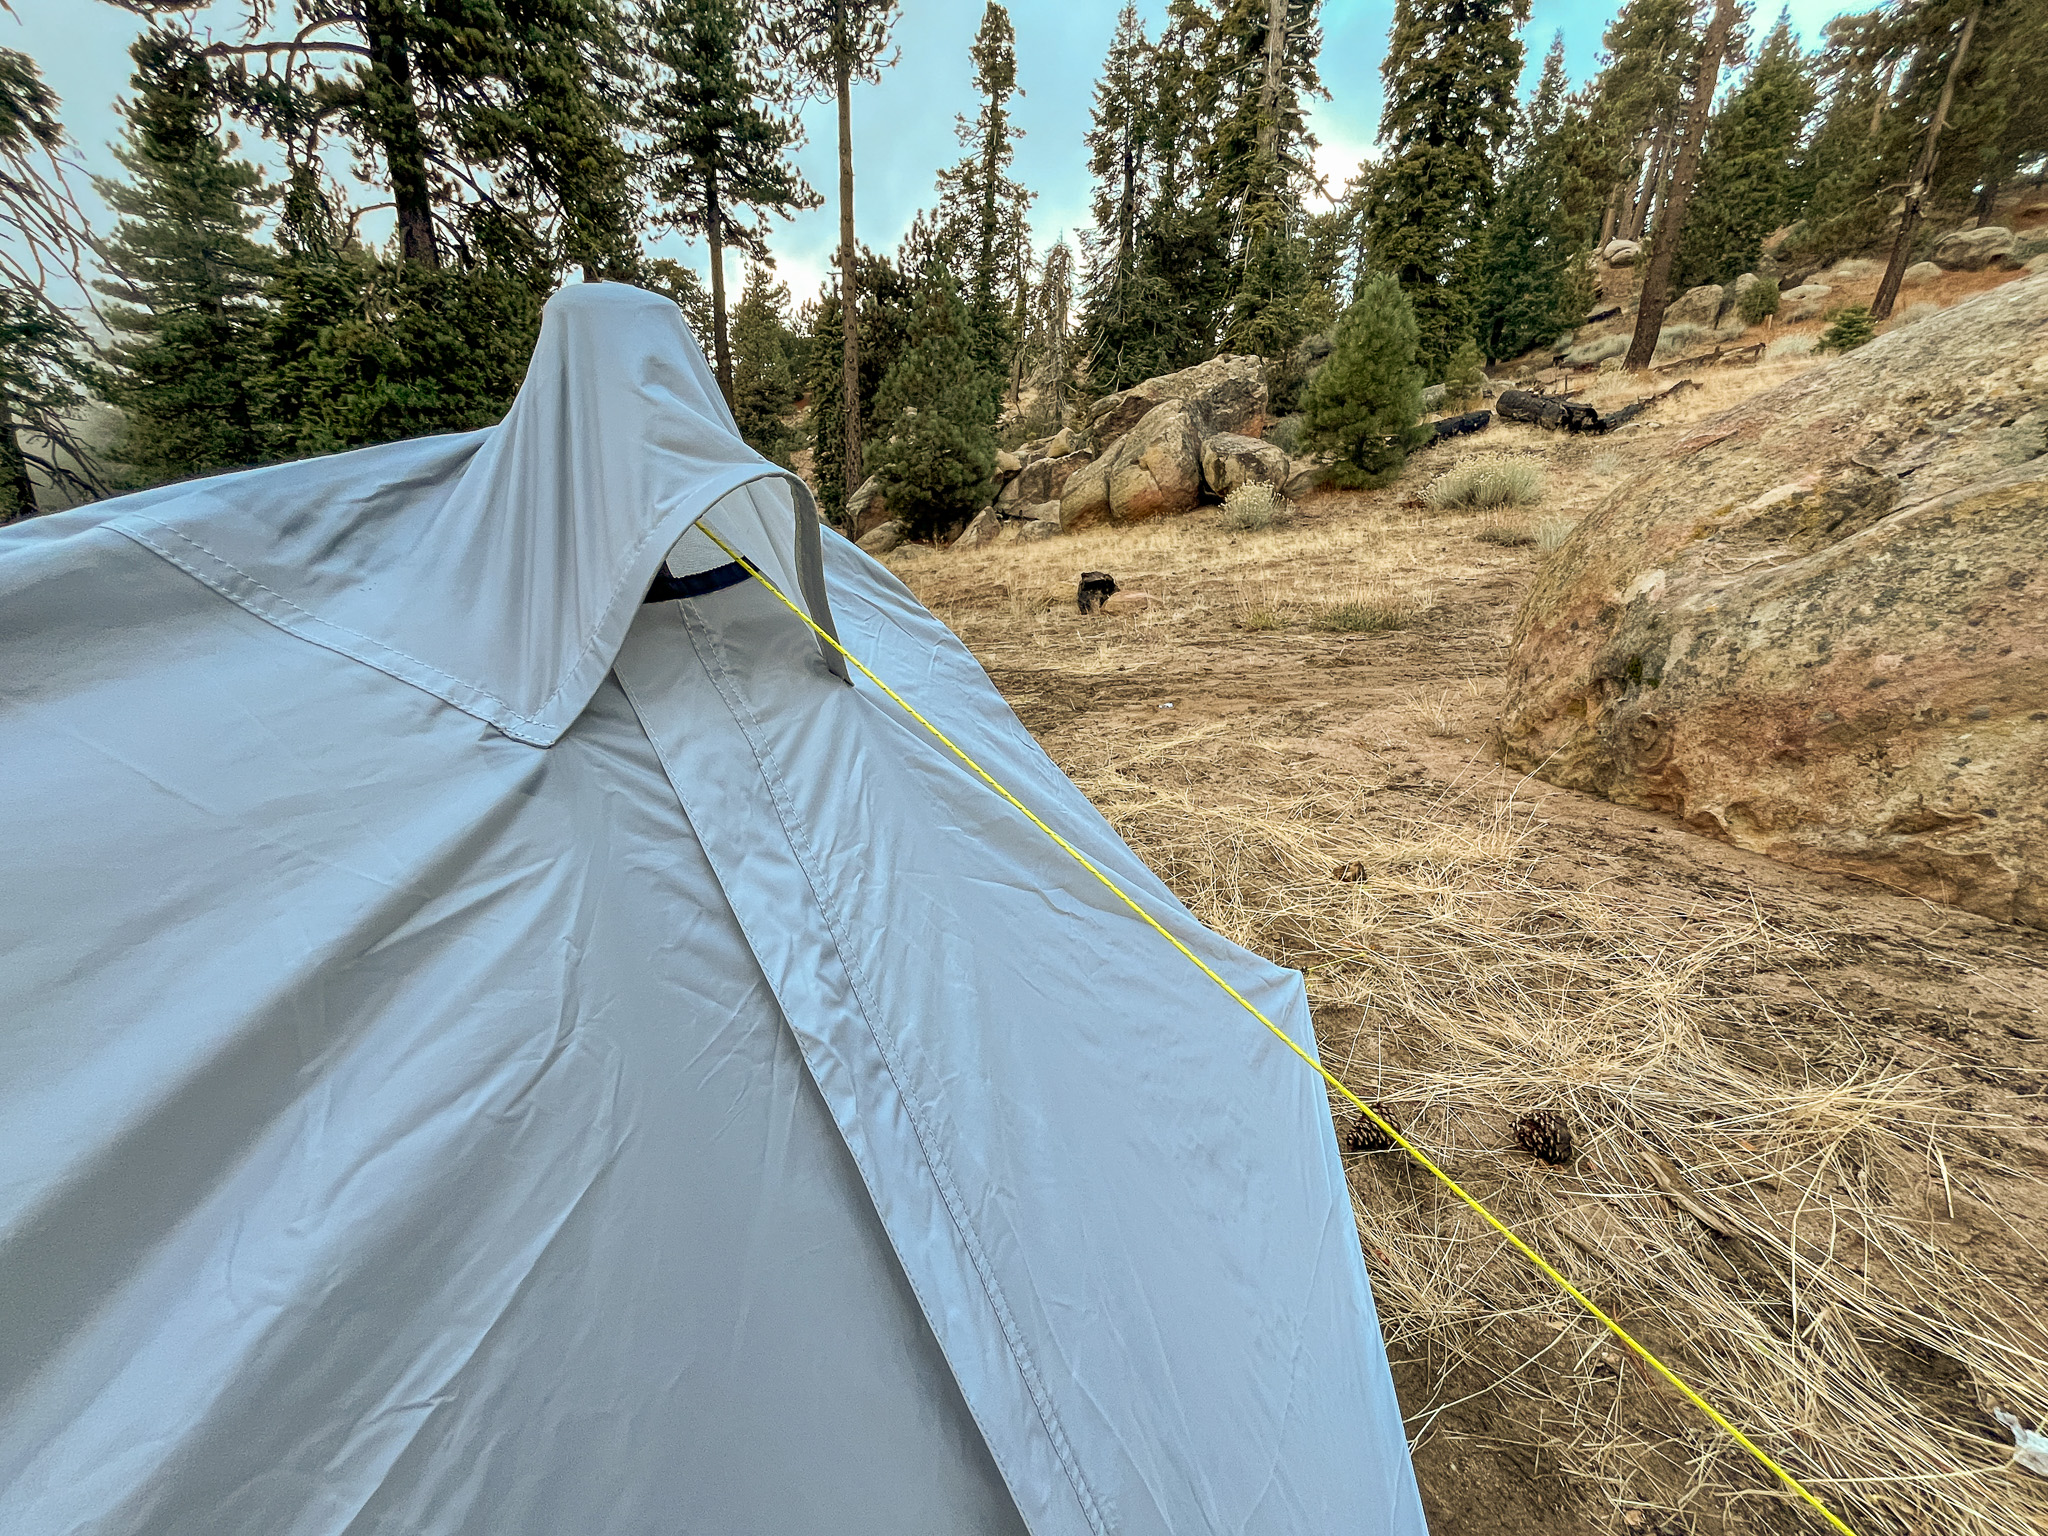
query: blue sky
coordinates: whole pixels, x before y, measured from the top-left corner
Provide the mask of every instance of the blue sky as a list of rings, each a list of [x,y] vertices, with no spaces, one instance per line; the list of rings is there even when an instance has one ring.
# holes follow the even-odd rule
[[[931,200],[936,172],[961,154],[952,132],[955,116],[975,109],[967,51],[982,12],[981,0],[906,0],[894,34],[900,56],[878,85],[855,88],[856,216],[859,238],[878,249],[891,252],[917,210]],[[1118,0],[1017,0],[1011,6],[1022,95],[1015,117],[1026,133],[1017,150],[1017,176],[1038,193],[1031,220],[1041,245],[1086,223],[1089,188],[1084,146],[1093,82],[1114,26]],[[112,99],[126,87],[128,43],[142,26],[137,17],[95,0],[14,0],[19,24],[0,16],[0,44],[30,53],[63,99],[65,122],[88,169],[105,174],[115,169],[105,146],[121,131]],[[1312,107],[1312,128],[1322,144],[1317,161],[1335,189],[1372,146],[1380,105],[1380,69],[1393,0],[1324,0],[1322,76],[1331,98]],[[1554,32],[1562,30],[1575,83],[1596,70],[1599,41],[1614,5],[1536,0],[1526,34],[1530,81]],[[837,237],[837,210],[829,205],[776,227],[771,238],[781,274],[799,297],[817,291]],[[821,102],[805,113],[811,140],[797,158],[812,183],[829,194],[836,184],[833,113]],[[1790,9],[1810,46],[1824,21],[1847,7],[1827,0],[1797,0]],[[654,251],[705,266],[704,251],[671,235],[654,240]],[[218,2],[200,17],[225,33],[234,31],[240,6]],[[1156,36],[1165,0],[1148,0],[1139,9]],[[107,215],[92,201],[94,223],[103,227]]]

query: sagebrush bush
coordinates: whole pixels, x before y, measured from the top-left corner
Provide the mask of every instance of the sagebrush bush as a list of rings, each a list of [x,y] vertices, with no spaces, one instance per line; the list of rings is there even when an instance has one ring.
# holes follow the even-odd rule
[[[1272,485],[1259,482],[1248,482],[1233,489],[1224,500],[1221,516],[1222,526],[1230,531],[1251,532],[1286,526],[1292,519],[1292,505]]]
[[[1440,509],[1488,509],[1531,504],[1541,499],[1545,483],[1540,465],[1528,459],[1499,454],[1482,454],[1466,459],[1438,478],[1424,493],[1425,501]]]
[[[1538,524],[1536,531],[1536,544],[1539,554],[1550,554],[1561,548],[1577,525],[1565,519],[1546,519]]]
[[[1565,362],[1572,366],[1593,366],[1612,358],[1620,358],[1628,349],[1630,339],[1625,333],[1595,338],[1569,350],[1565,355]]]
[[[1772,359],[1794,358],[1808,356],[1815,350],[1815,339],[1812,335],[1799,334],[1780,338],[1770,343],[1766,355]]]
[[[1665,357],[1693,350],[1704,342],[1710,335],[1708,328],[1692,322],[1678,322],[1664,327],[1660,332],[1655,349],[1655,357]]]

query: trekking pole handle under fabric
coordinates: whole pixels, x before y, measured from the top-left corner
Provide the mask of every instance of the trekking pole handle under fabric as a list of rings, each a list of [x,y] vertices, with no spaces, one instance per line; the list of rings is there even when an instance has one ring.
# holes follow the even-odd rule
[[[1171,932],[1089,858],[1035,814],[926,717],[874,673],[714,531],[700,521],[704,533],[807,626],[964,764],[973,774],[1033,824],[1262,1025],[1331,1087],[1382,1131],[1648,1365],[1843,1536],[1857,1533],[1803,1484],[1715,1408],[1473,1196]]]

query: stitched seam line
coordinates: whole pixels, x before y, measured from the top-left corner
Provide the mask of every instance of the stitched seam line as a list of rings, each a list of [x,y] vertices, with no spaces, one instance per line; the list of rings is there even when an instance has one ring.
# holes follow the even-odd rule
[[[875,1026],[867,979],[855,960],[823,893],[808,840],[797,831],[801,823],[758,737],[758,721],[730,685],[731,677],[704,622],[685,610],[682,616],[695,644],[701,627],[709,644],[695,647],[752,750],[785,835],[807,881],[870,1038],[882,1060],[918,1142],[920,1153],[962,1240],[1056,1456],[1075,1491],[1092,1530],[1108,1536],[1099,1505],[1075,1461],[1069,1441],[976,1232],[941,1157],[934,1153],[935,1138],[903,1089],[902,1075],[894,1055]]]

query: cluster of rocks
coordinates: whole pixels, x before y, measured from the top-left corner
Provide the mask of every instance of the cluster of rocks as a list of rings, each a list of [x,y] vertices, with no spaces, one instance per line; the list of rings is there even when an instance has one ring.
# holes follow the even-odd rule
[[[1992,290],[1869,343],[1659,445],[1543,566],[1516,622],[1499,743],[1504,759],[1555,783],[1678,815],[1694,828],[1796,865],[1851,873],[1995,917],[2048,928],[2048,612],[2035,595],[2048,557],[2048,280],[2036,277]]]
[[[1322,461],[1298,460],[1261,435],[1267,428],[1268,395],[1263,361],[1255,356],[1225,355],[1180,372],[1145,381],[1096,403],[1084,432],[1071,428],[998,456],[1002,483],[993,503],[971,520],[956,542],[957,547],[1039,538],[1109,524],[1132,524],[1191,511],[1205,500],[1220,500],[1244,483],[1267,483],[1292,496],[1318,485],[1328,470]]]

